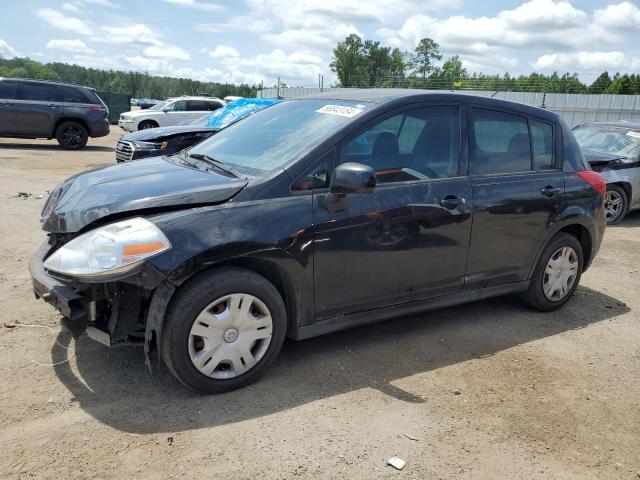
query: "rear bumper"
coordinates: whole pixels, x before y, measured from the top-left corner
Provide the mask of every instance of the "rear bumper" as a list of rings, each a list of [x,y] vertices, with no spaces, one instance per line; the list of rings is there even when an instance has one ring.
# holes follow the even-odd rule
[[[91,124],[90,129],[90,136],[94,138],[106,136],[110,133],[110,125],[108,120],[106,118],[102,120]]]

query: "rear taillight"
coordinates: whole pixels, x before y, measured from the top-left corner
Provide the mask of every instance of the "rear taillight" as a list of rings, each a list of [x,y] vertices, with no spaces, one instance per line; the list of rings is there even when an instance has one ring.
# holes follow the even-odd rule
[[[593,171],[580,171],[575,174],[597,191],[600,196],[604,199],[606,192],[606,182],[604,178],[600,173]]]
[[[90,111],[105,111],[108,109],[104,106],[96,105],[94,105],[89,108]]]

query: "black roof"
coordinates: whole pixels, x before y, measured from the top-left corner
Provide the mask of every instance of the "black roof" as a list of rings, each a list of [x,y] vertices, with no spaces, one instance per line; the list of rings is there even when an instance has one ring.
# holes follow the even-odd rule
[[[0,81],[5,80],[28,82],[45,83],[57,85],[63,85],[75,87],[79,87],[91,90],[95,90],[95,88],[86,86],[80,84],[69,82],[65,82],[52,80],[38,79],[33,79],[14,77],[0,77]]]
[[[438,101],[459,100],[489,106],[493,106],[516,110],[526,114],[549,119],[558,119],[558,115],[548,110],[516,102],[493,98],[493,97],[446,91],[434,91],[418,89],[385,88],[369,89],[357,89],[343,88],[304,97],[296,98],[300,100],[308,98],[333,100],[356,101],[380,105],[398,100],[410,98],[415,101],[424,100],[434,100]]]

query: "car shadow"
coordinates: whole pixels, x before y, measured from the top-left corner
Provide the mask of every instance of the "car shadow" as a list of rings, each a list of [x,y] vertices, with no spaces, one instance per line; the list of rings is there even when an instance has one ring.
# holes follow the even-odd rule
[[[0,142],[0,149],[15,150],[22,150],[65,151],[54,140],[50,143],[8,143]],[[115,151],[114,147],[87,144],[82,150],[66,150],[69,152],[113,152]]]
[[[607,226],[607,228],[617,228],[622,227],[627,228],[640,227],[640,209],[638,210],[631,211],[626,214],[624,218],[619,224]]]
[[[287,342],[277,361],[263,377],[250,387],[219,395],[206,396],[191,391],[179,384],[164,367],[155,368],[155,374],[150,374],[144,364],[142,349],[135,347],[105,347],[89,339],[83,334],[76,338],[75,351],[79,375],[75,374],[66,359],[73,336],[69,330],[63,328],[51,353],[57,375],[83,410],[100,421],[119,430],[134,433],[176,432],[237,422],[272,414],[325,398],[364,388],[373,388],[406,402],[421,403],[424,399],[393,385],[396,380],[474,359],[480,359],[515,346],[610,319],[630,311],[626,304],[600,292],[581,286],[571,301],[559,312],[543,313],[528,310],[514,297],[503,297],[436,311],[336,333],[300,342]]]

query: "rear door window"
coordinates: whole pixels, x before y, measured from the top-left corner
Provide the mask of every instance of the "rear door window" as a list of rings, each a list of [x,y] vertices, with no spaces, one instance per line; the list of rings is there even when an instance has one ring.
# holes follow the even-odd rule
[[[26,82],[22,84],[21,91],[20,99],[24,100],[39,101],[54,101],[53,97],[53,93],[50,85],[42,83],[43,84]]]
[[[8,81],[4,80],[0,82],[0,99],[11,100],[17,99],[17,88],[18,84],[14,81]]]
[[[479,108],[473,108],[473,128],[474,132],[470,158],[470,174],[475,175],[526,172],[532,169],[531,145],[527,118],[519,115],[498,111]]]

